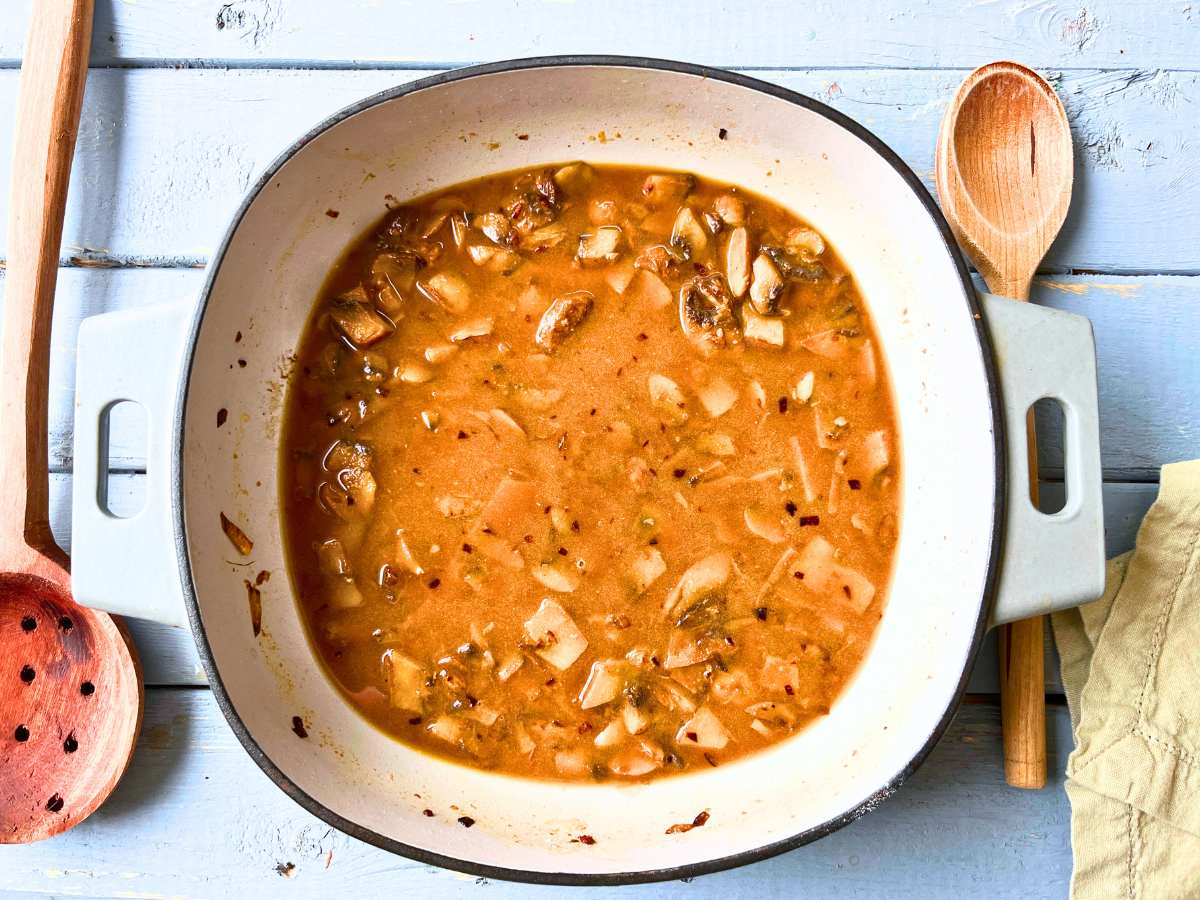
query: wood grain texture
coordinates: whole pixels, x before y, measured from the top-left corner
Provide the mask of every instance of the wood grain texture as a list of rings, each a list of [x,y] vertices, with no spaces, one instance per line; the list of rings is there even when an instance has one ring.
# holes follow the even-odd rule
[[[1099,355],[1102,457],[1106,479],[1116,481],[1156,481],[1161,464],[1200,455],[1200,304],[1200,277],[1158,276],[1137,277],[1051,276],[1034,281],[1033,302],[1089,316],[1095,328]],[[194,303],[204,277],[202,270],[64,268],[59,273],[59,301],[55,313],[50,379],[50,455],[52,470],[69,471],[73,464],[74,349],[79,322],[86,316],[161,302]],[[118,470],[144,470],[144,435],[136,418],[132,427],[117,427],[112,440],[112,463]],[[1041,473],[1049,480],[1062,479],[1062,438],[1059,421],[1049,417],[1038,422]],[[0,302],[6,284],[0,271]]]
[[[64,256],[154,264],[198,264],[207,259],[241,197],[269,161],[323,116],[376,91],[414,79],[428,71],[295,71],[112,69],[91,71],[65,233]],[[1200,271],[1195,248],[1200,239],[1200,177],[1200,142],[1194,137],[1193,112],[1200,107],[1200,72],[1054,71],[1048,73],[1065,103],[1079,151],[1076,175],[1077,204],[1046,260],[1044,270],[1155,273]],[[925,70],[881,71],[850,69],[842,71],[753,71],[756,76],[811,95],[856,118],[890,144],[931,188],[934,146],[939,120],[963,73]],[[15,72],[0,70],[0,180],[7,178],[8,121],[15,92]],[[389,186],[379,179],[380,203]],[[512,140],[512,135],[488,135],[487,139]]]
[[[179,62],[231,65],[264,64],[282,60],[301,65],[409,65],[431,60],[460,63],[555,53],[621,53],[683,59],[725,66],[845,66],[849,63],[892,68],[971,68],[990,59],[1016,57],[1036,66],[1195,68],[1200,12],[1187,0],[932,0],[917,4],[899,0],[810,0],[806,3],[770,2],[755,4],[753,14],[735,0],[693,0],[685,16],[672,11],[661,21],[647,22],[646,7],[633,0],[596,4],[543,0],[463,0],[453,3],[381,2],[377,0],[343,0],[334,7],[321,0],[115,0],[99,6],[93,54],[98,65]],[[0,63],[19,58],[24,16],[33,0],[16,0],[15,24],[0,31]]]
[[[162,897],[285,896],[290,897],[375,896],[388,884],[398,896],[547,898],[567,895],[565,890],[493,883],[423,866],[352,840],[305,813],[271,784],[239,746],[206,690],[160,689],[148,692],[144,734],[129,774],[107,805],[83,825],[51,843],[5,850],[0,889],[54,895]],[[966,705],[923,767],[896,796],[859,821],[813,845],[754,866],[680,883],[588,891],[588,897],[788,898],[859,897],[918,898],[967,896],[986,884],[988,897],[1064,897],[1070,872],[1068,808],[1060,779],[1072,741],[1065,707],[1051,707],[1050,748],[1054,781],[1043,791],[1014,792],[1004,786],[1001,775],[999,716],[994,705]]]
[[[128,624],[143,659],[146,685],[204,685],[206,680],[189,631],[142,620],[128,619]],[[1106,484],[1104,494],[1107,554],[1113,556],[1132,548],[1140,522],[1157,494],[1157,484]],[[70,543],[70,474],[51,475],[51,520],[56,538],[68,551]],[[968,687],[968,692],[980,694],[999,694],[996,641],[994,631],[986,638]],[[119,514],[129,514],[140,508],[142,474],[122,474],[114,477],[110,483],[110,500]],[[1062,687],[1052,641],[1046,639],[1046,693],[1062,694]],[[1061,501],[1063,486],[1059,483],[1043,483],[1043,498],[1045,502]]]

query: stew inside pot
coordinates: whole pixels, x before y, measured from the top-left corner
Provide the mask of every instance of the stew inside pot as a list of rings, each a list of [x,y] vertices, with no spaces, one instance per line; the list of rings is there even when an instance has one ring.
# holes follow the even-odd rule
[[[720,764],[780,741],[825,713],[859,664],[881,617],[897,533],[898,467],[895,416],[886,372],[855,280],[820,233],[761,195],[684,174],[576,162],[464,183],[395,209],[349,252],[330,277],[303,337],[287,403],[284,443],[284,521],[294,585],[316,650],[344,695],[371,721],[400,740],[471,765],[526,776],[566,779],[642,779]]]

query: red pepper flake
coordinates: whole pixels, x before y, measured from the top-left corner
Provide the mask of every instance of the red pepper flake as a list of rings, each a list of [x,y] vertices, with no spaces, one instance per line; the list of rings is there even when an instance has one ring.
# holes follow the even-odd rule
[[[292,730],[297,736],[303,739],[308,738],[308,733],[302,718],[298,715],[292,717]]]
[[[441,582],[439,578],[435,577],[428,582],[428,587],[431,589],[436,589],[440,586]]]
[[[418,716],[413,716],[415,717],[410,717],[407,721],[409,725],[413,725],[414,726],[419,725],[423,722],[422,717]]]
[[[850,587],[847,585],[843,585],[842,590],[846,597],[849,598],[852,596]]]
[[[760,621],[766,621],[768,616],[768,611],[766,607],[759,607],[754,610],[755,617]]]
[[[691,823],[682,823],[673,825],[668,828],[665,833],[669,835],[679,833],[685,833],[695,828],[704,826],[707,822],[710,814],[706,811],[701,811],[694,819]]]
[[[460,816],[457,820],[463,827],[467,828],[471,828],[475,824],[475,820],[471,817],[467,816]]]
[[[339,211],[332,209],[328,209],[324,212],[326,216],[332,219],[337,219],[340,215]]]
[[[271,572],[267,570],[262,570],[257,575],[255,579],[255,585],[260,586],[270,580]]]
[[[593,725],[587,721],[583,721],[577,728],[577,733],[581,734],[585,734],[589,732],[593,729]]]
[[[523,541],[528,544],[532,544],[534,539],[532,535],[528,534],[523,536]]]
[[[711,753],[705,752],[703,755],[703,757],[708,764],[712,767],[717,767],[718,763]]]
[[[794,577],[798,580],[803,580],[805,576],[803,572],[798,571],[794,572]]]
[[[248,365],[247,360],[243,358],[238,358],[237,363],[240,368],[244,368]]]
[[[857,479],[848,479],[848,485],[851,490],[861,490],[861,482]]]
[[[432,809],[425,808],[421,813],[426,817],[434,817],[434,813]]]
[[[794,517],[798,509],[795,503],[789,500],[785,505],[785,510],[789,516]]]
[[[694,743],[698,742],[698,736],[697,732],[693,731],[689,731],[685,734],[686,738]]]
[[[785,396],[781,396],[778,400],[778,408],[780,413],[786,413],[788,410],[788,398]]]
[[[818,526],[820,523],[820,519],[818,515],[811,515],[807,516],[801,516],[799,520],[800,526]]]
[[[686,469],[682,468],[675,468],[672,473],[674,478],[679,479],[683,478],[686,474]]]
[[[226,408],[222,408],[217,411],[216,419],[218,428],[222,427],[227,420],[228,415],[228,411]]]
[[[575,842],[590,846],[595,845],[596,841],[595,838],[590,835],[582,834],[571,842]]]
[[[784,687],[785,693],[789,696],[794,696],[794,690],[791,684],[785,684]]]
[[[556,678],[551,677],[545,681],[545,686],[553,686],[556,682]]]
[[[517,135],[517,139],[520,141],[525,141],[529,140],[530,135],[526,133],[522,133]]]
[[[644,341],[648,340],[648,334],[642,332],[637,335],[637,340]]]
[[[462,552],[469,554],[473,552],[472,546],[468,543],[462,543]]]
[[[564,547],[559,547],[557,552],[561,556],[568,556],[568,550]]]
[[[457,435],[457,439],[462,440],[469,438],[465,431],[460,430]]]
[[[719,140],[727,140],[728,132],[726,128],[723,127],[718,130],[718,136]]]
[[[243,336],[241,331],[237,331],[235,335],[235,343],[240,343]]]
[[[571,524],[571,530],[574,532],[580,532],[580,525],[578,521],[574,520]]]

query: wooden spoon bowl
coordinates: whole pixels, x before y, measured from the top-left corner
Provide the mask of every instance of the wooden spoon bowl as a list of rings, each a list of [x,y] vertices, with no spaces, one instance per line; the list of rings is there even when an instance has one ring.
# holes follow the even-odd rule
[[[89,815],[107,797],[128,766],[142,711],[140,672],[123,628],[112,617],[76,605],[60,583],[35,575],[0,572],[0,843],[26,843],[58,834]]]

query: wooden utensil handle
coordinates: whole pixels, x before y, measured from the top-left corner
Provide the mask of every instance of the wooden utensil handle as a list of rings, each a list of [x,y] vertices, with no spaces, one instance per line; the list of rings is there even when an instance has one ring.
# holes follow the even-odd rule
[[[1006,781],[1010,786],[1040,790],[1046,783],[1046,752],[1044,676],[1044,632],[1043,617],[1039,616],[1000,626],[999,646],[1002,726]],[[1031,409],[1026,420],[1028,438],[1027,453],[1031,502],[1036,506],[1039,500],[1037,447],[1033,412]],[[1031,280],[1011,281],[988,279],[989,290],[1020,300],[1028,300]]]
[[[25,48],[25,62],[20,75],[9,206],[8,251],[0,371],[0,455],[7,468],[0,482],[0,529],[21,529],[21,534],[3,533],[4,544],[21,537],[31,547],[55,549],[49,526],[47,438],[48,371],[53,301],[68,185],[81,108],[92,29],[92,0],[35,0]]]

